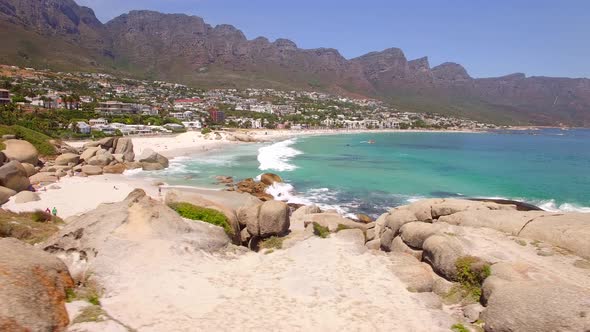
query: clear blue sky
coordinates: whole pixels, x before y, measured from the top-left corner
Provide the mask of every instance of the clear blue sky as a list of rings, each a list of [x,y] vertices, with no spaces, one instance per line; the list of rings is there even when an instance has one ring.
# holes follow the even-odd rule
[[[499,76],[515,72],[523,72],[529,76],[535,75],[577,77],[590,77],[590,0],[432,0],[428,1],[362,0],[299,0],[295,1],[275,0],[75,0],[80,4],[93,8],[99,19],[105,22],[132,9],[149,9],[169,13],[182,13],[200,16],[209,24],[231,24],[242,30],[249,39],[264,36],[272,40],[279,38],[289,38],[303,48],[330,47],[338,49],[345,58],[351,58],[373,51],[393,47],[402,48],[409,59],[428,55],[432,66],[448,61],[461,63],[473,77]]]

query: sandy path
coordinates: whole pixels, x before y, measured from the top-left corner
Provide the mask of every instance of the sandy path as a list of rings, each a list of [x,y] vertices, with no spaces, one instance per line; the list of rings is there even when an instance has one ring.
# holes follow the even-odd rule
[[[320,239],[314,237],[286,250],[279,250],[268,255],[249,253],[231,259],[162,248],[156,242],[144,247],[132,257],[122,258],[103,282],[109,291],[101,300],[103,306],[111,315],[127,325],[140,331],[199,331],[204,330],[227,331],[252,331],[256,330],[287,331],[317,330],[322,331],[447,331],[454,322],[446,313],[423,306],[389,270],[389,261],[384,254],[360,253],[358,247],[341,239]]]

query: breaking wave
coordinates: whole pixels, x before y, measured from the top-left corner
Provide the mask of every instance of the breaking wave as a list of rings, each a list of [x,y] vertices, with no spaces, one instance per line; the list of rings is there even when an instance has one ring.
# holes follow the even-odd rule
[[[283,141],[271,145],[260,148],[257,159],[260,164],[259,168],[260,170],[281,172],[294,170],[298,167],[290,163],[291,159],[296,156],[302,154],[302,152],[291,147],[296,141],[296,139],[291,139]]]

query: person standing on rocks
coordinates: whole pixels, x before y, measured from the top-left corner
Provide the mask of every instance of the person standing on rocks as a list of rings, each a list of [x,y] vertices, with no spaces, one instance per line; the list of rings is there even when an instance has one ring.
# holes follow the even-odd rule
[[[57,211],[56,207],[53,207],[52,211],[52,215],[56,217],[57,215]]]

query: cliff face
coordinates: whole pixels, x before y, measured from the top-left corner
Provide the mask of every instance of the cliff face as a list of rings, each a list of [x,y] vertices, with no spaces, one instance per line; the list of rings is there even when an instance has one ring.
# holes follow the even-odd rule
[[[73,0],[0,0],[0,36],[6,40],[8,46],[0,50],[0,62],[36,65],[65,69],[89,69],[118,71],[143,77],[165,79],[206,86],[249,86],[311,89],[381,98],[409,109],[459,114],[490,121],[528,123],[548,125],[565,124],[590,127],[590,79],[532,77],[516,74],[495,78],[473,79],[461,65],[449,62],[431,68],[427,58],[408,60],[401,49],[392,48],[347,60],[337,50],[328,48],[300,49],[293,41],[281,39],[271,42],[262,36],[249,41],[241,31],[230,25],[211,26],[200,17],[177,14],[166,14],[150,11],[134,11],[120,16],[105,24],[98,21],[91,9],[78,6]],[[48,46],[36,45],[45,42]]]

